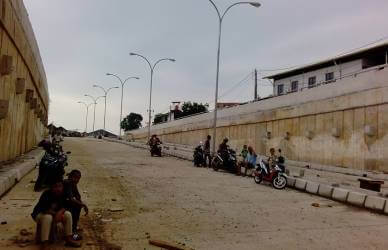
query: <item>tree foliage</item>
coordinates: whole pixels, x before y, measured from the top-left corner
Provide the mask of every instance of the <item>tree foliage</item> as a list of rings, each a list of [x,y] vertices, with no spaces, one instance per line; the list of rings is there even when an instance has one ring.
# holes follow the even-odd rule
[[[155,115],[154,119],[153,124],[158,124],[164,122],[165,122],[168,117],[168,113],[164,114],[163,113],[159,113]]]
[[[139,114],[135,113],[131,113],[126,117],[125,117],[121,123],[121,128],[125,130],[126,131],[128,131],[140,128],[142,126],[141,122],[143,121],[143,117]]]
[[[208,109],[209,105],[207,104],[205,104],[194,102],[193,103],[189,101],[190,102],[184,102],[183,106],[182,104],[182,108],[181,112],[180,110],[175,113],[175,117],[176,119],[181,118],[188,116],[194,115],[195,114],[208,112]]]

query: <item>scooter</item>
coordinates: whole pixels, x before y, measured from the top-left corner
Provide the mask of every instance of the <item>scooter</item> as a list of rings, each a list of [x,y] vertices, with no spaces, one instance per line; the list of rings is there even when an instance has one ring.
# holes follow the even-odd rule
[[[237,163],[236,152],[232,149],[228,149],[227,152],[227,156],[224,160],[220,152],[218,152],[216,156],[213,159],[211,164],[214,171],[218,171],[220,169],[227,171],[231,173],[236,173],[237,169],[236,165]]]
[[[193,160],[194,166],[199,167],[204,166],[205,163],[204,158],[204,152],[202,148],[202,145],[198,145],[195,149],[193,155]]]
[[[287,180],[286,176],[282,170],[282,168],[277,164],[276,163],[275,167],[270,170],[269,165],[265,163],[261,158],[259,162],[257,165],[257,167],[253,174],[254,178],[254,181],[258,184],[260,184],[263,180],[272,183],[272,186],[276,189],[283,189],[285,188],[287,184]]]

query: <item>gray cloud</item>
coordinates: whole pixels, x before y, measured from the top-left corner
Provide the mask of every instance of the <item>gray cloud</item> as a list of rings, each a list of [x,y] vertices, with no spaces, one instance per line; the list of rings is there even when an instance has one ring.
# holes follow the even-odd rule
[[[51,101],[50,120],[71,129],[84,129],[84,108],[76,102],[80,100],[89,101],[83,94],[101,95],[100,91],[91,87],[95,82],[108,88],[117,84],[116,80],[105,76],[106,72],[116,73],[124,77],[134,75],[142,77],[141,81],[131,81],[125,88],[124,110],[126,114],[130,112],[137,112],[146,117],[149,86],[149,71],[142,59],[128,56],[130,51],[139,52],[155,60],[161,57],[173,57],[177,59],[177,63],[162,63],[155,73],[154,104],[153,109],[157,112],[166,111],[171,101],[182,101],[189,100],[212,103],[214,92],[217,37],[217,21],[216,14],[207,0],[111,0],[71,0],[63,1],[41,0],[39,1],[25,1],[38,40],[48,79]],[[256,67],[259,69],[276,68],[307,63],[331,56],[369,42],[386,35],[388,2],[383,0],[361,1],[363,0],[321,1],[297,0],[292,1],[282,0],[274,1],[262,0],[263,6],[259,9],[241,6],[232,10],[225,19],[223,33],[220,87],[221,94],[232,87]],[[120,91],[115,90],[109,98],[107,129],[118,132]],[[221,100],[228,101],[247,101],[253,97],[253,83],[251,79]],[[103,104],[98,104],[96,126],[102,128]],[[226,0],[216,0],[221,9],[234,1]],[[272,88],[262,85],[259,90],[262,95],[270,92]],[[89,126],[92,122],[92,115],[89,115]]]

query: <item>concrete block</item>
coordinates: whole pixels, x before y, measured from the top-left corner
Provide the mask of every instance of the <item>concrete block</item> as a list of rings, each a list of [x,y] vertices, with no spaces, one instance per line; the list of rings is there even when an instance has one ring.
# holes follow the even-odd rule
[[[379,211],[383,211],[384,209],[384,208],[386,201],[387,200],[379,197],[373,196],[367,196],[365,202],[365,207],[374,210]]]
[[[299,178],[297,178],[295,183],[295,187],[296,189],[304,191],[306,187],[307,183],[307,181]]]
[[[286,179],[287,177],[287,185],[288,187],[292,187],[293,188],[295,186],[296,178],[287,176]]]
[[[355,192],[349,192],[347,199],[347,202],[352,205],[361,207],[364,206],[365,198],[366,200],[366,195],[361,193]]]
[[[333,191],[333,187],[326,185],[321,184],[319,187],[318,192],[319,195],[327,198],[331,198],[332,196]]]
[[[346,202],[346,201],[349,191],[344,189],[338,188],[334,188],[332,196],[332,199],[338,201],[342,202]]]
[[[306,192],[313,194],[317,194],[319,189],[320,184],[315,182],[308,181],[306,187]]]

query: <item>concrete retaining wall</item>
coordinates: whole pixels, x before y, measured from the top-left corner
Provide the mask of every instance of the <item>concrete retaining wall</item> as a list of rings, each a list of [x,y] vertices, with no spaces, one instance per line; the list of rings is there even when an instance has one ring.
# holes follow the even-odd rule
[[[35,36],[22,0],[0,0],[0,72],[0,162],[10,160],[31,150],[43,137],[47,123],[49,99],[47,83],[46,77]]]
[[[383,69],[370,71],[326,85],[312,89],[219,111],[219,117],[216,140],[217,144],[225,137],[230,138],[230,145],[239,151],[244,144],[252,145],[259,154],[267,155],[270,147],[281,148],[287,159],[300,162],[307,162],[322,166],[335,166],[357,170],[388,171],[388,114],[388,67]],[[152,127],[152,133],[158,134],[164,142],[194,146],[205,139],[208,134],[212,134],[212,124],[213,114],[209,113],[158,125]],[[131,138],[143,142],[147,137],[147,127],[130,132]]]

